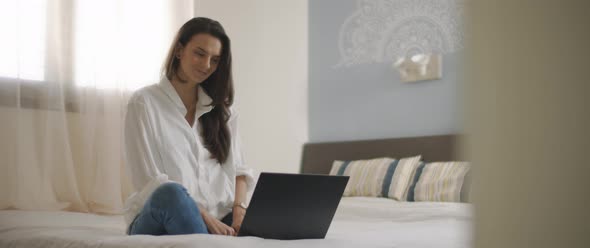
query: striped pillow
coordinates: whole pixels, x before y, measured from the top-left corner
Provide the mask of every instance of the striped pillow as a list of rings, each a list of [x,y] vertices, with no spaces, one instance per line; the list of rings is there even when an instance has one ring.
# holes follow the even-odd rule
[[[415,173],[414,183],[410,187],[407,199],[409,201],[427,201],[450,202],[466,202],[469,191],[466,181],[470,170],[470,165],[466,162],[435,162],[426,164],[421,163]]]
[[[392,198],[398,200],[404,199],[407,193],[417,167],[418,167],[421,156],[416,156],[399,160],[390,158],[380,158],[367,160],[345,161],[334,161],[330,175],[341,175],[350,176],[349,180],[343,196],[359,196],[382,197]]]

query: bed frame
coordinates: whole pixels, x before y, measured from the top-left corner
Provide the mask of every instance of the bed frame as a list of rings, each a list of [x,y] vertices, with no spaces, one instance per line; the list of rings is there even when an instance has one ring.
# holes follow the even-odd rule
[[[400,158],[422,154],[422,160],[427,162],[440,161],[446,161],[459,160],[456,151],[457,135],[439,135],[437,136],[430,136],[373,140],[351,141],[316,143],[306,143],[303,148],[302,161],[300,172],[307,174],[328,174],[334,160],[349,160],[368,159],[380,157],[386,157]]]

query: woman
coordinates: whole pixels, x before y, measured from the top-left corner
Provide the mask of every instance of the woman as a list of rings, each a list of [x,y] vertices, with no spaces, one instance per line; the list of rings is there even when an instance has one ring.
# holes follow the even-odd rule
[[[163,70],[161,81],[136,91],[129,101],[125,124],[125,152],[127,170],[137,191],[125,201],[125,214],[129,234],[171,235],[180,234],[205,233],[228,235],[237,235],[245,213],[246,192],[253,187],[252,171],[243,164],[237,125],[237,114],[230,109],[233,101],[233,88],[230,41],[219,22],[206,18],[193,18],[182,26],[171,45]]]

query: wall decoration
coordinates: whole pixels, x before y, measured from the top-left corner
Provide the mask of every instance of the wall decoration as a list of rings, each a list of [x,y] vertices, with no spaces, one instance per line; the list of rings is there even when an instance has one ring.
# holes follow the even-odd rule
[[[463,0],[358,0],[356,9],[341,25],[338,44],[340,55],[340,59],[334,67],[348,67],[361,64],[380,63],[391,63],[402,57],[409,57],[419,54],[444,54],[454,52],[463,48]]]

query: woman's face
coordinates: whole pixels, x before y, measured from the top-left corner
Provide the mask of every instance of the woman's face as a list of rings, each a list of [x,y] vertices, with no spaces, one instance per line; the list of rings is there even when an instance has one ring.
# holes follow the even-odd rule
[[[191,40],[185,46],[180,49],[178,54],[180,61],[180,76],[189,83],[194,83],[199,84],[205,80],[216,70],[220,60],[222,45],[219,39],[209,34],[201,33],[192,36]]]

